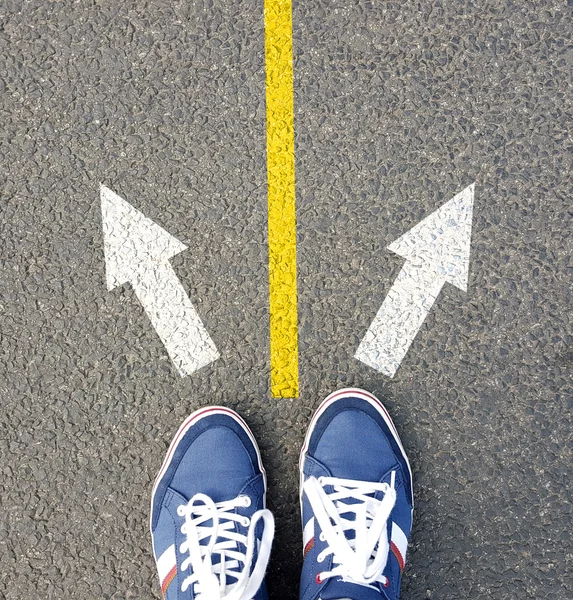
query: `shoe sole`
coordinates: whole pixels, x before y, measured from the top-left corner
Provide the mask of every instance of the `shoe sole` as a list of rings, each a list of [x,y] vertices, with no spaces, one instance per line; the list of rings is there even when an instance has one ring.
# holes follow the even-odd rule
[[[328,407],[340,400],[346,398],[359,398],[366,401],[375,408],[382,417],[388,426],[401,451],[409,470],[410,479],[412,482],[412,473],[409,461],[395,426],[388,412],[380,400],[370,393],[360,388],[343,388],[332,393],[325,399],[316,411],[310,423],[300,455],[299,463],[300,486],[299,491],[301,515],[302,520],[302,505],[304,476],[303,467],[304,457],[308,449],[309,442],[318,420]],[[413,497],[412,499],[412,511],[413,509]]]
[[[151,497],[151,503],[150,520],[149,524],[151,533],[153,537],[152,525],[154,500],[157,489],[163,477],[167,471],[178,446],[188,430],[202,419],[213,414],[223,414],[231,417],[242,427],[249,437],[255,449],[258,461],[259,468],[263,476],[264,486],[263,507],[266,508],[266,499],[267,483],[266,472],[263,466],[260,451],[253,434],[244,420],[233,410],[225,407],[217,406],[213,406],[197,410],[190,415],[179,428],[170,445],[162,465],[156,478],[154,484]]]

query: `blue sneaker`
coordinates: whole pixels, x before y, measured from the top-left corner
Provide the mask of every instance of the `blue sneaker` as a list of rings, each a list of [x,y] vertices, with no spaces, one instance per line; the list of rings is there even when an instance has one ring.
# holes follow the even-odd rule
[[[266,478],[257,444],[247,425],[234,411],[221,407],[210,407],[195,412],[183,423],[170,446],[153,488],[151,503],[151,529],[153,548],[163,595],[168,600],[268,600],[264,579],[274,533],[274,520],[270,511],[265,508]]]
[[[393,423],[385,408],[375,396],[363,390],[350,388],[337,391],[326,398],[312,419],[301,454],[300,468],[304,558],[300,591],[300,600],[395,600],[399,599],[401,579],[412,522],[413,499],[411,471],[408,460]]]

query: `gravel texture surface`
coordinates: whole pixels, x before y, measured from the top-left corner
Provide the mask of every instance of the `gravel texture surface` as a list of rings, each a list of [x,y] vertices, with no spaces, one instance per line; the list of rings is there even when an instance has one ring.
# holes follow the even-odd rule
[[[402,599],[570,600],[573,596],[572,492],[573,468],[573,247],[572,236],[573,2],[558,1],[375,2],[371,0],[298,2],[293,5],[301,394],[295,401],[269,398],[264,38],[262,1],[4,0],[0,8],[0,357],[0,596],[7,600],[160,598],[148,531],[150,488],[172,436],[185,416],[202,405],[223,404],[240,411],[258,438],[269,477],[269,502],[278,524],[268,579],[271,598],[296,599],[301,558],[297,459],[307,424],[321,399],[339,386],[357,385],[378,394],[393,415],[414,468],[416,510]],[[475,180],[476,188],[468,293],[446,284],[393,380],[353,359],[352,355],[404,263],[386,246]],[[170,262],[223,357],[189,377],[180,378],[130,286],[107,292],[99,195],[102,182],[189,247]]]

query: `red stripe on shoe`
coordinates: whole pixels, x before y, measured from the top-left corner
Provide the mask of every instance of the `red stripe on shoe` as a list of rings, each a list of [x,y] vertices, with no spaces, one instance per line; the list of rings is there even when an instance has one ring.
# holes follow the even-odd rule
[[[161,585],[162,593],[165,596],[167,590],[169,586],[172,582],[176,575],[177,571],[177,567],[175,565],[169,572],[166,576]]]
[[[401,553],[397,545],[393,542],[391,542],[391,548],[399,564],[401,572],[402,570],[403,572],[405,565],[405,563],[404,558]]]
[[[303,557],[305,558],[308,553],[314,546],[314,538],[315,537],[311,538],[305,546],[303,553]]]

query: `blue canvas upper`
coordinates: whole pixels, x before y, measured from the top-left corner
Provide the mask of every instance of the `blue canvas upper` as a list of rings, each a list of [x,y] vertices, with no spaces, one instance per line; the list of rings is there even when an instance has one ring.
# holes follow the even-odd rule
[[[387,423],[376,408],[351,390],[341,390],[346,393],[336,399],[320,414],[308,439],[308,447],[302,458],[303,482],[310,477],[332,477],[357,481],[390,483],[393,472],[396,500],[387,523],[388,540],[391,540],[393,522],[409,537],[412,524],[412,480],[406,457]],[[401,567],[395,554],[390,550],[383,574],[388,579],[387,588],[381,582],[370,586],[358,585],[334,576],[318,583],[317,573],[330,571],[333,565],[333,554],[328,555],[320,564],[317,560],[318,555],[328,546],[327,542],[320,539],[320,527],[315,521],[313,543],[307,551],[301,576],[300,600],[334,600],[349,598],[353,600],[396,600],[400,597]],[[302,518],[304,527],[315,514],[306,495],[302,493]],[[371,496],[382,501],[384,493],[380,491]],[[327,485],[324,491],[332,493]]]
[[[181,530],[183,519],[178,513],[178,507],[187,504],[194,495],[200,493],[207,495],[216,503],[235,499],[239,496],[248,496],[251,501],[250,507],[236,507],[235,513],[251,518],[255,512],[264,508],[265,498],[265,483],[254,444],[242,425],[229,415],[214,413],[203,417],[191,426],[180,440],[167,469],[157,484],[152,500],[151,527],[155,560],[159,559],[165,551],[175,544],[177,565],[177,573],[167,589],[165,596],[166,600],[191,600],[195,597],[192,584],[184,593],[181,588],[182,581],[192,572],[190,568],[182,572],[181,564],[188,555],[180,553],[180,546],[186,540]],[[264,581],[256,596],[256,600],[268,600]],[[245,535],[248,528],[236,522],[234,530]],[[261,526],[259,522],[256,538],[260,540]],[[244,545],[239,544],[238,551],[245,552]]]

